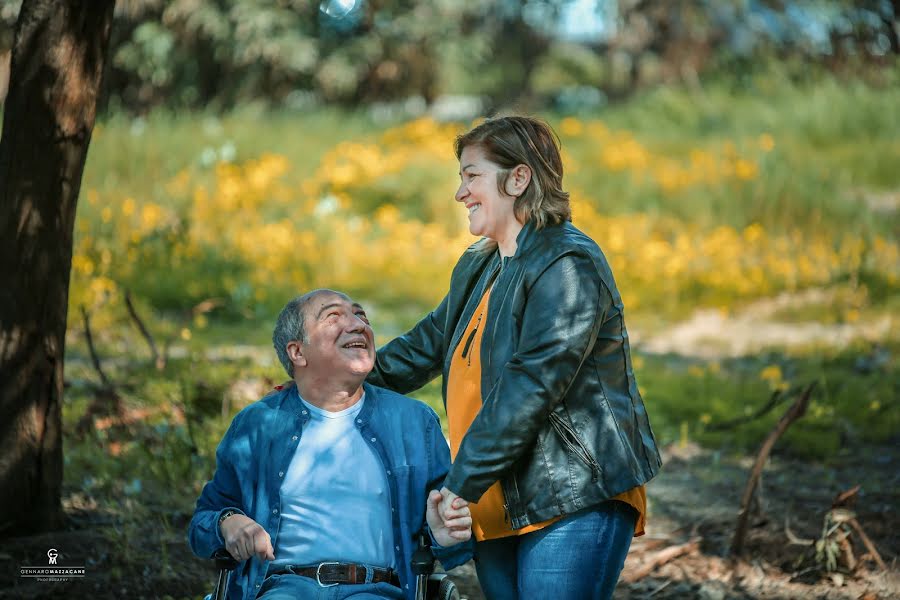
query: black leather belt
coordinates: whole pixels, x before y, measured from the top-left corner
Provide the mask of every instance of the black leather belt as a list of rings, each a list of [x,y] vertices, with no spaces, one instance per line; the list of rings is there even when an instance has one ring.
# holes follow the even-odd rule
[[[291,565],[280,565],[271,567],[267,572],[267,576],[288,574],[292,574],[315,579],[320,586],[327,587],[340,584],[389,583],[400,588],[399,578],[393,569],[387,568],[368,567],[364,565],[334,562],[323,562],[316,565],[297,566]],[[367,582],[369,570],[372,574],[371,579]]]

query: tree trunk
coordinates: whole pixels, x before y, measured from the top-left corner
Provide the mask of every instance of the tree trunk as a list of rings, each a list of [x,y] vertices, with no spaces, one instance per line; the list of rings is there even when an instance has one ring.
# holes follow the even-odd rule
[[[75,214],[80,184],[96,112],[97,101],[112,21],[115,0],[25,0],[20,10],[12,54],[10,84],[6,100],[0,148],[0,366],[0,536],[59,528],[62,523],[61,498],[62,466],[61,409],[64,348]]]

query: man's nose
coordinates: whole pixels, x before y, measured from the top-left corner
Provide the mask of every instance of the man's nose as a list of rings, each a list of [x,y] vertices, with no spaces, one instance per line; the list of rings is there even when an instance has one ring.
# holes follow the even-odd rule
[[[346,331],[352,333],[359,333],[364,331],[366,327],[366,323],[361,319],[354,315],[350,319],[346,328]]]

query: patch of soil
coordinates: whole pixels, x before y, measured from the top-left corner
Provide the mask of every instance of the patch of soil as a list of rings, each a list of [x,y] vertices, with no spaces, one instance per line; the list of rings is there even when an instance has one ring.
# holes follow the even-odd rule
[[[743,558],[732,563],[727,555],[752,457],[732,459],[692,445],[664,449],[664,470],[648,487],[649,513],[647,535],[635,539],[615,596],[616,600],[645,599],[776,599],[883,600],[900,597],[900,511],[900,444],[851,450],[825,464],[774,456],[764,471]],[[152,518],[131,519],[119,506],[99,507],[74,494],[67,499],[68,528],[63,531],[5,540],[0,548],[0,598],[198,598],[211,591],[216,572],[211,562],[191,556],[184,534],[190,515],[154,510]],[[881,571],[867,555],[858,536],[848,538],[858,565],[852,570],[839,563],[839,570],[829,573],[814,559],[814,548],[790,542],[821,538],[824,518],[837,494],[858,484],[862,485],[852,510],[889,569]],[[52,583],[20,576],[22,566],[46,566],[50,548],[58,549],[57,565],[84,566],[84,578]],[[465,598],[483,599],[472,562],[451,573]],[[676,557],[659,561],[674,551]]]

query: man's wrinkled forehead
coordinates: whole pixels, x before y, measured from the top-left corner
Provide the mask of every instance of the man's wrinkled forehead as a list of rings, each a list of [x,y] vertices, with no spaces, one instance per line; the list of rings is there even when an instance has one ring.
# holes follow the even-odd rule
[[[358,309],[362,310],[362,306],[343,293],[332,290],[317,290],[312,292],[306,303],[308,317],[316,319],[324,312],[331,308],[349,307],[353,309]]]

